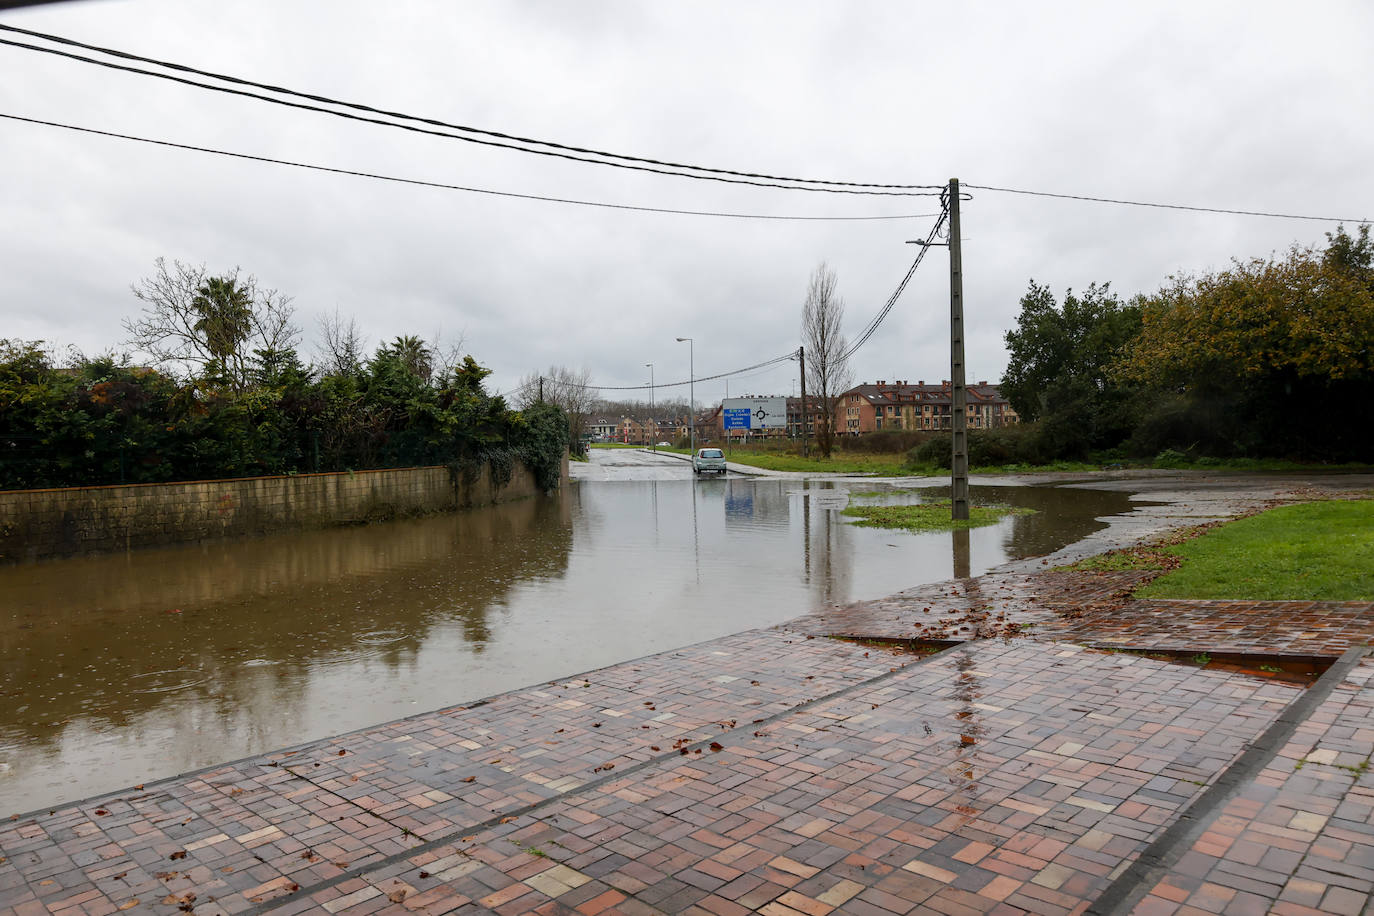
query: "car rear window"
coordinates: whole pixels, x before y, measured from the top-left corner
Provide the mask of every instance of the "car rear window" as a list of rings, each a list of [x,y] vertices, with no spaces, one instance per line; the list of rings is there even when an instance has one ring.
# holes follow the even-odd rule
[[[700,452],[701,457],[706,458],[719,458],[723,457],[722,451],[718,449],[702,449]]]

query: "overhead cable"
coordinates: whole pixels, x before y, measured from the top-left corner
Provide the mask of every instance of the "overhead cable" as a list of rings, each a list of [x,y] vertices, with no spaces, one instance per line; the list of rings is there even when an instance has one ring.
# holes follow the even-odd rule
[[[595,389],[613,391],[624,391],[657,389],[687,386],[696,383],[721,379],[745,373],[797,358],[797,350],[792,350],[785,354],[753,365],[708,376],[695,376],[688,380],[629,386],[611,386],[591,384],[569,386],[585,389]]]
[[[842,358],[846,360],[859,350],[871,337],[889,314],[919,267],[926,253],[939,236],[949,214],[947,205],[930,229],[917,255],[893,293],[889,296],[881,310],[868,324],[855,343],[844,351]],[[585,389],[593,389],[613,391],[633,391],[686,386],[698,382],[712,381],[746,373],[798,358],[798,352],[794,350],[787,353],[754,365],[708,376],[699,376],[683,381],[627,386],[610,386],[590,384],[571,386]]]
[[[1293,214],[1273,212],[1140,201],[1001,187],[961,184],[965,188],[1022,195],[1104,203],[1150,208],[1285,219],[1364,224],[1372,221],[1367,218],[1349,218]]]
[[[415,123],[407,124],[289,100],[98,59],[71,52],[0,38],[0,44],[62,57],[102,67],[153,77],[189,86],[358,121],[487,146],[586,163],[693,179],[802,191],[879,196],[935,196],[943,185],[904,185],[801,178],[700,166],[609,152],[477,128],[316,95],[86,43],[56,35],[0,24],[0,29],[106,55],[295,98]],[[443,131],[413,126],[422,123]]]
[[[632,205],[530,194],[459,185],[338,168],[198,146],[101,130],[63,123],[14,115],[0,112],[0,118],[78,132],[178,149],[328,173],[427,187],[503,197],[617,210],[721,218],[790,221],[864,221],[916,219],[933,214],[919,214],[841,216],[768,214],[692,210]]]
[[[852,356],[868,341],[890,312],[920,265],[927,251],[935,244],[934,240],[938,237],[948,215],[948,208],[946,207],[928,233],[909,269],[895,290],[889,297],[880,311],[861,333],[855,343],[844,351],[840,361],[846,361]]]

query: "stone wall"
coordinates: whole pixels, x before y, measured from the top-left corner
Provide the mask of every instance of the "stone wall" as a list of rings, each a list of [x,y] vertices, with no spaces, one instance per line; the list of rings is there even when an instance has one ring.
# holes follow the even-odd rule
[[[326,527],[475,507],[538,494],[532,473],[517,463],[506,486],[495,485],[486,466],[475,476],[454,475],[444,466],[154,484],[11,491],[0,492],[0,563],[266,533],[272,531]],[[562,479],[568,480],[565,459]]]

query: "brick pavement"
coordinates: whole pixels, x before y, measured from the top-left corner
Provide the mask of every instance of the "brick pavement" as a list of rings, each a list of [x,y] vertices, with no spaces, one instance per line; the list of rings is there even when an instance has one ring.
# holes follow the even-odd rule
[[[1205,828],[1164,880],[1159,881],[1135,910],[1150,914],[1258,913],[1295,914],[1331,913],[1356,915],[1367,912],[1374,892],[1374,782],[1368,769],[1374,746],[1374,661],[1367,659],[1335,690],[1255,780],[1243,788]]]
[[[596,913],[763,913],[1079,912],[1122,863],[1141,848],[1299,693],[1298,687],[1134,657],[1015,641],[984,641],[933,658],[766,726],[738,729],[704,752],[671,756],[649,771],[572,793],[522,817],[406,857],[310,896],[300,907],[347,913],[374,911]]]
[[[1374,602],[1344,601],[1204,601],[1130,598],[1130,593],[1157,572],[1079,572],[1047,571],[1040,573],[995,573],[980,578],[943,582],[908,590],[888,598],[828,610],[797,621],[808,632],[901,639],[966,639],[976,635],[995,636],[1016,633],[1097,646],[1160,651],[1269,654],[1338,657],[1351,646],[1368,645],[1374,638]]]

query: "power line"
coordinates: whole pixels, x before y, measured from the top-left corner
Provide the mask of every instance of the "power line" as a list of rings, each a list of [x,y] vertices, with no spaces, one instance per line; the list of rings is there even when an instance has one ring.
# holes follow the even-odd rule
[[[354,114],[222,86],[217,86],[165,73],[105,61],[61,50],[0,38],[0,44],[66,58],[98,66],[148,76],[198,88],[245,97],[285,106],[449,139],[580,162],[686,178],[803,191],[881,196],[935,196],[941,186],[888,184],[800,178],[693,165],[574,146],[472,127],[302,92],[90,44],[55,35],[0,24],[0,29],[123,59],[292,97],[444,129],[439,131]],[[457,131],[475,136],[460,136],[446,131]]]
[[[906,274],[875,317],[860,335],[856,342],[845,350],[840,361],[847,360],[861,348],[874,333],[890,312],[913,276],[933,242],[937,238],[949,212],[946,207],[929,231],[927,236]]]
[[[1041,197],[1064,199],[1151,208],[1287,219],[1329,222],[1370,223],[1369,219],[1344,218],[1210,207],[1129,200],[1011,188],[965,184],[964,188]]]
[[[868,341],[888,315],[915,273],[935,239],[939,236],[948,215],[947,205],[930,229],[924,243],[905,275],[879,312],[869,323],[856,342],[844,352],[843,359],[848,359]],[[744,374],[798,358],[797,351],[793,351],[756,364],[722,373],[674,382],[659,382],[652,385],[610,386],[592,384],[570,385],[584,390],[633,391],[687,386],[696,382],[706,382]],[[511,389],[512,393],[528,387],[530,382]]]
[[[591,384],[569,386],[585,389],[592,389],[612,391],[625,391],[657,389],[688,386],[697,382],[703,382],[721,379],[749,372],[783,362],[796,359],[796,351],[792,350],[785,354],[753,365],[708,376],[696,376],[688,380],[673,382],[658,382],[652,385],[618,386],[610,386]]]
[[[698,376],[691,379],[674,382],[658,382],[652,385],[648,384],[628,386],[609,386],[590,383],[582,384],[567,382],[563,383],[566,387],[577,388],[585,390],[630,391],[671,388],[688,386],[695,383],[722,379],[768,367],[784,362],[797,359],[797,351],[791,351],[786,354],[753,365],[708,376]],[[537,385],[539,377],[525,382],[494,396],[501,397],[519,392]]]
[[[737,213],[718,211],[703,211],[622,204],[538,195],[466,186],[338,168],[185,144],[9,114],[0,112],[0,118],[72,131],[177,149],[328,173],[441,189],[512,198],[608,209],[667,214],[725,218],[788,221],[869,221],[914,219],[934,214],[919,214],[836,216]]]

